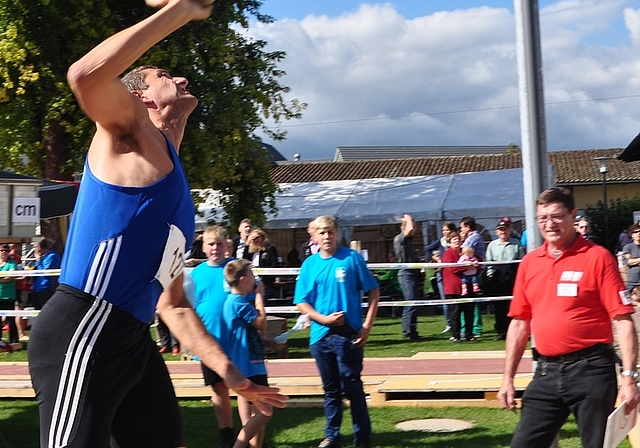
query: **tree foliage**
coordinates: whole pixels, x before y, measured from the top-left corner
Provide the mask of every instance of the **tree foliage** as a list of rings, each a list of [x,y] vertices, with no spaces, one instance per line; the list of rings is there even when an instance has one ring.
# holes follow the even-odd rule
[[[598,240],[604,245],[610,249],[619,249],[617,246],[618,237],[622,231],[628,229],[633,222],[633,211],[640,211],[640,193],[631,198],[626,197],[608,201],[607,213],[609,232],[609,239],[605,243],[605,218],[604,202],[601,200],[594,205],[589,204],[583,212],[589,217],[592,229],[598,237]]]
[[[260,146],[257,131],[262,130],[276,141],[285,137],[277,125],[284,120],[298,117],[305,104],[284,99],[289,89],[278,81],[285,73],[277,68],[285,53],[266,50],[266,42],[248,38],[245,33],[251,16],[264,23],[272,19],[258,12],[263,0],[216,0],[211,19],[189,24],[174,33],[145,54],[135,65],[152,64],[168,69],[171,73],[185,77],[190,81],[189,90],[200,98],[200,104],[190,119],[181,148],[182,163],[193,188],[210,188],[220,191],[226,216],[219,217],[235,224],[247,215],[260,224],[266,211],[272,211],[277,187],[268,177],[270,165],[265,152]],[[82,114],[64,78],[68,66],[105,38],[153,13],[141,0],[0,0],[0,140],[4,149],[0,154],[0,165],[20,173],[50,178],[69,179],[82,170],[87,148],[95,126]],[[266,128],[267,118],[276,122],[276,129]]]

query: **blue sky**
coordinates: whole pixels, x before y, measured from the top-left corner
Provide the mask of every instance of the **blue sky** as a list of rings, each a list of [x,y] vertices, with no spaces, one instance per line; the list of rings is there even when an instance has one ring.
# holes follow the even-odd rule
[[[367,3],[360,0],[264,0],[262,11],[278,19],[289,18],[300,20],[310,14],[321,15],[327,15],[331,17],[337,17],[345,12],[357,10],[360,4]],[[393,5],[396,11],[408,19],[412,19],[439,11],[459,9],[466,9],[488,5],[493,7],[513,9],[513,0],[496,0],[492,1],[474,0],[459,1],[453,0],[396,0],[390,1],[367,2],[371,3],[387,3]],[[541,7],[548,2],[540,2]]]
[[[458,9],[467,9],[488,6],[492,8],[505,8],[512,12],[514,11],[514,0],[390,0],[386,1],[382,0],[365,1],[361,0],[264,0],[261,11],[273,17],[277,20],[288,19],[302,20],[309,15],[325,15],[335,18],[349,12],[357,11],[360,5],[364,3],[377,4],[389,4],[399,13],[409,20],[442,11],[452,11]],[[626,43],[628,39],[624,29],[624,24],[622,20],[618,20],[607,29],[584,38],[586,42],[614,45],[621,41]],[[560,3],[549,0],[538,0],[539,9],[543,9],[547,6]],[[637,7],[638,1],[627,2]],[[571,3],[574,1],[570,0],[564,3]]]
[[[275,23],[267,25],[252,23],[248,31],[252,37],[268,41],[268,50],[284,50],[288,56],[278,65],[288,73],[280,81],[291,88],[288,98],[308,103],[301,119],[280,124],[288,133],[286,141],[270,142],[291,160],[296,152],[304,159],[332,158],[337,146],[364,145],[520,145],[518,80],[515,44],[515,24],[512,0],[481,1],[399,0],[385,2],[356,0],[265,0],[260,11],[275,17]],[[625,147],[640,129],[640,0],[539,0],[540,11],[548,150]]]

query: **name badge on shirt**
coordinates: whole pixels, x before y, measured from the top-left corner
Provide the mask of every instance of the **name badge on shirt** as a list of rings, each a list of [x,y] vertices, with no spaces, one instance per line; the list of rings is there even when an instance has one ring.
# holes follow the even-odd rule
[[[627,290],[622,290],[624,291],[620,291],[619,293],[621,300],[624,305],[631,305],[633,302],[630,292]]]
[[[577,283],[559,283],[557,286],[557,297],[577,297],[578,293],[578,287]]]
[[[567,282],[565,281],[572,282],[579,282],[582,278],[584,274],[584,272],[578,271],[565,271],[561,273],[560,281],[561,281]]]
[[[155,276],[165,290],[169,287],[174,280],[183,272],[183,260],[186,243],[186,239],[181,230],[176,225],[171,225],[170,230],[164,250],[160,266]]]

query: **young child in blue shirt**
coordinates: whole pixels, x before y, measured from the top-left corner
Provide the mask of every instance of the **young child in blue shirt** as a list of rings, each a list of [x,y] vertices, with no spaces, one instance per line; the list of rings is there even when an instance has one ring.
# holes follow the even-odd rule
[[[211,226],[204,231],[202,237],[202,249],[207,258],[206,262],[200,264],[192,270],[190,274],[194,283],[194,309],[201,319],[207,330],[218,342],[223,350],[228,354],[227,341],[228,331],[222,317],[224,304],[231,290],[229,285],[224,278],[224,267],[233,258],[227,258],[226,253],[228,249],[227,239],[228,235],[226,230],[220,226]],[[205,384],[212,387],[212,402],[220,430],[220,440],[218,448],[231,448],[236,439],[233,429],[233,419],[231,402],[228,388],[219,375],[202,363],[202,368]]]
[[[227,339],[228,356],[241,372],[245,376],[257,384],[268,385],[267,371],[264,361],[264,355],[263,342],[258,330],[265,331],[267,326],[267,319],[264,307],[263,295],[264,287],[262,283],[256,284],[256,280],[251,270],[251,263],[247,260],[234,260],[227,263],[224,269],[225,279],[231,288],[231,293],[225,301],[223,311],[223,320],[228,332]],[[243,427],[237,437],[234,448],[242,448],[248,446],[252,448],[262,448],[266,424],[270,418],[260,412],[251,404],[251,412],[249,416],[241,414]],[[253,305],[246,297],[255,291],[255,298]],[[242,402],[243,398],[238,395],[238,407],[248,405]]]
[[[320,216],[313,221],[314,241],[320,245],[320,250],[303,262],[295,288],[294,302],[301,314],[308,314],[311,320],[310,349],[320,373],[325,394],[324,405],[326,421],[325,438],[317,448],[341,448],[340,430],[343,407],[342,402],[343,394],[350,401],[355,444],[356,448],[371,448],[371,425],[361,378],[363,363],[363,348],[368,339],[376,316],[379,298],[378,284],[362,257],[355,251],[338,245],[338,232],[335,219],[329,216]],[[361,292],[368,292],[368,308],[364,322],[361,301]]]

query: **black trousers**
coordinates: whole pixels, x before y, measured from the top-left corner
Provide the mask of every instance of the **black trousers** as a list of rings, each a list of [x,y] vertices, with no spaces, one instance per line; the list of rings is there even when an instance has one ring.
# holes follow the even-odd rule
[[[607,349],[603,352],[594,354],[570,363],[556,362],[548,362],[544,358],[540,359],[533,379],[524,393],[522,401],[522,415],[512,440],[511,447],[518,448],[537,448],[550,446],[555,436],[563,425],[570,413],[575,415],[583,448],[599,448],[603,446],[607,417],[613,411],[617,392],[617,385],[613,349]]]
[[[468,339],[473,336],[474,309],[474,303],[463,303],[461,304],[456,304],[448,305],[449,313],[451,321],[451,328],[452,336],[456,339],[460,339],[461,331],[461,318],[460,320],[461,313],[464,313],[465,321],[465,334]],[[456,298],[458,297],[448,296],[446,298]]]
[[[509,324],[512,319],[507,316],[509,309],[510,301],[497,301],[493,302],[495,318],[495,329],[498,334],[506,334]]]

